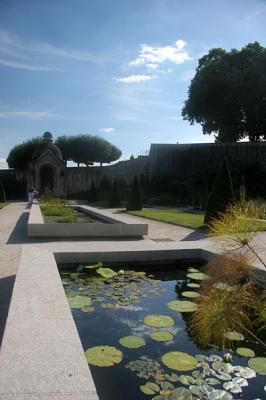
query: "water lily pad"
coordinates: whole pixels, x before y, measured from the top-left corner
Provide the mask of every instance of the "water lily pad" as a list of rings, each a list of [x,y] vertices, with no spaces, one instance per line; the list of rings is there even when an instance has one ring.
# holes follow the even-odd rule
[[[157,391],[155,391],[146,384],[144,385],[139,386],[139,388],[141,391],[142,392],[147,395],[152,395],[156,394]]]
[[[145,340],[142,338],[137,336],[131,335],[130,336],[126,336],[119,339],[119,343],[123,346],[129,348],[137,348],[141,347],[145,345]]]
[[[252,349],[243,347],[240,347],[236,349],[236,353],[241,356],[248,357],[255,357],[255,353]]]
[[[101,303],[101,307],[105,309],[114,309],[115,308],[115,304],[107,302],[108,303]]]
[[[200,288],[200,285],[196,283],[187,283],[187,286],[191,288]]]
[[[233,398],[231,394],[224,390],[222,390],[216,389],[208,394],[208,399],[211,400],[232,400]]]
[[[266,357],[256,357],[248,360],[248,364],[251,369],[252,369],[257,373],[261,375],[266,375]]]
[[[82,308],[81,307],[81,311],[88,313],[94,312],[95,310],[95,308],[90,306],[86,306]]]
[[[201,272],[197,269],[192,267],[190,267],[186,270],[190,273],[196,273]]]
[[[242,389],[240,385],[232,381],[231,382],[227,382],[223,384],[223,388],[228,391],[228,390],[232,393],[241,393],[242,391]]]
[[[156,332],[152,332],[150,336],[153,340],[161,342],[165,342],[169,341],[173,339],[173,334],[171,332],[161,331],[163,332],[157,331]]]
[[[117,275],[117,273],[110,268],[105,268],[101,267],[97,269],[96,272],[103,277],[107,279],[113,278],[113,277]]]
[[[207,378],[206,381],[207,384],[210,385],[216,385],[220,384],[220,381],[218,379],[214,378]]]
[[[172,326],[174,325],[174,319],[169,316],[165,315],[161,315],[157,314],[159,315],[149,315],[145,316],[144,320],[144,324],[150,326],[154,327],[161,328]]]
[[[170,375],[166,374],[168,375],[165,376],[167,380],[169,380],[171,382],[178,382],[179,380],[179,378],[177,374],[173,373]]]
[[[123,357],[123,353],[121,351],[114,347],[108,346],[95,346],[86,350],[85,355],[88,363],[99,367],[109,367],[118,364],[122,361]]]
[[[248,367],[244,367],[238,366],[237,369],[240,372],[235,372],[235,374],[237,377],[241,377],[245,379],[250,379],[256,376],[256,371],[255,373],[254,369]],[[236,367],[235,368],[236,370]]]
[[[155,392],[159,392],[160,390],[160,389],[159,385],[153,382],[147,382],[146,385],[148,387],[154,391]]]
[[[198,292],[194,291],[185,291],[180,294],[185,297],[195,298],[200,296]]]
[[[100,262],[92,265],[87,265],[83,268],[90,270],[95,269],[97,269],[103,266],[104,265]]]
[[[169,368],[178,371],[187,371],[195,369],[197,365],[197,359],[194,357],[186,353],[175,351],[171,352],[169,352],[163,355],[161,359],[163,363],[164,364]]]
[[[198,306],[194,302],[182,300],[174,300],[167,303],[167,307],[171,309],[172,310],[180,312],[192,312],[196,311]]]
[[[80,309],[86,306],[90,306],[92,303],[92,301],[90,297],[81,296],[77,295],[78,296],[68,297],[68,301],[70,306],[70,308],[75,309]]]
[[[234,288],[236,287],[234,287],[222,282],[218,282],[213,285],[216,289],[231,291],[236,289]]]
[[[225,333],[226,338],[232,341],[240,341],[244,340],[244,336],[240,333],[236,331],[230,331],[230,330]]]
[[[180,375],[179,378],[180,383],[184,385],[188,385],[195,384],[195,379],[193,377],[186,375]]]
[[[189,273],[188,272],[187,277],[195,280],[203,280],[208,278],[209,277],[205,274],[201,272],[197,272],[193,273]]]

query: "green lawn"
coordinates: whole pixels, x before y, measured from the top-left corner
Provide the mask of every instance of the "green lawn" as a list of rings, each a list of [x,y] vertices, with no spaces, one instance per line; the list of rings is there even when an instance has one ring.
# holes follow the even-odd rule
[[[7,203],[2,203],[4,202],[1,203],[0,201],[0,209],[2,209],[5,205],[6,207]]]
[[[138,216],[157,220],[187,227],[194,229],[204,226],[204,215],[196,213],[184,212],[176,210],[165,210],[149,208],[145,208],[140,211],[129,211],[130,214]]]

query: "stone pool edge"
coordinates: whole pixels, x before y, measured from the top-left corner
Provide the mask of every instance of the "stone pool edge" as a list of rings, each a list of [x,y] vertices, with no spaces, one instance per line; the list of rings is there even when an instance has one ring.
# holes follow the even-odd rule
[[[95,223],[91,224],[81,223],[75,223],[69,224],[65,223],[45,224],[42,215],[39,204],[35,203],[31,206],[27,230],[29,237],[86,237],[95,238],[99,237],[103,238],[116,237],[141,237],[148,234],[148,224],[138,223],[131,224],[125,223],[119,214],[114,216],[111,212],[100,210],[87,206],[74,206],[79,210],[90,214],[107,222],[106,224],[102,223]]]
[[[50,251],[38,249],[31,246],[24,246],[14,287],[0,353],[0,398],[10,400],[42,399],[65,400],[99,400],[95,387],[83,350],[75,324],[68,304],[54,257]]]
[[[56,262],[92,262],[98,258],[104,261],[123,262],[128,260],[137,262],[170,261],[186,258],[209,259],[215,254],[210,251],[198,248],[190,249],[151,250],[102,252],[89,251],[85,252],[66,252],[58,253],[32,246],[23,246],[21,258],[13,292],[7,321],[0,353],[0,398],[10,400],[33,400],[38,399],[65,400],[98,400],[96,389],[87,363],[75,324],[65,294],[61,281]]]

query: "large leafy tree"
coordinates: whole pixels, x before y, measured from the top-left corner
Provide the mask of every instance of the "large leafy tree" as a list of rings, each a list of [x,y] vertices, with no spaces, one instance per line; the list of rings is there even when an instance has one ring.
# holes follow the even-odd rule
[[[251,141],[258,141],[262,139],[266,139],[266,49],[257,42],[249,44],[239,51],[235,49],[228,52],[220,48],[211,49],[208,54],[203,56],[199,61],[195,76],[191,82],[189,89],[188,98],[182,111],[182,116],[192,124],[196,122],[201,124],[203,129],[203,134],[209,134],[214,133],[218,142],[235,142],[246,137]]]
[[[14,146],[11,150],[8,156],[7,161],[8,164],[10,168],[18,169],[22,169],[26,168],[27,164],[32,160],[33,152],[43,145],[43,140],[41,137],[37,137],[28,140],[20,144]]]
[[[121,154],[121,150],[109,142],[102,138],[97,136],[88,135],[69,136],[66,135],[58,137],[55,144],[61,149],[64,161],[73,161],[79,164],[82,163],[88,166],[94,164],[95,162],[104,163],[109,163],[120,158]],[[41,137],[37,137],[24,142],[15,146],[10,152],[7,161],[10,168],[20,169],[24,169],[31,160],[34,154],[38,153],[38,148],[43,147],[43,140]]]

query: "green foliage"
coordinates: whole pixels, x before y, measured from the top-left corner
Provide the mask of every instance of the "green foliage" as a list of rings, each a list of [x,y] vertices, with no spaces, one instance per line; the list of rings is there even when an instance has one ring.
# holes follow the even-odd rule
[[[196,229],[203,226],[203,218],[204,218],[202,214],[189,212],[184,212],[176,210],[166,210],[149,208],[145,208],[140,211],[134,211],[129,213],[136,215],[140,217],[148,218],[161,221],[183,226],[191,228]]]
[[[75,210],[71,207],[66,205],[59,199],[50,197],[46,199],[43,195],[42,197],[40,207],[43,215],[46,217],[55,217],[52,219],[56,222],[61,223],[75,223],[77,220],[77,216]]]
[[[210,287],[206,290],[202,292],[197,304],[198,308],[193,314],[190,322],[190,326],[194,333],[198,342],[202,345],[207,345],[212,344],[220,348],[224,348],[232,344],[232,337],[225,334],[229,331],[237,330],[241,333],[246,332],[246,328],[251,327],[252,312],[254,311],[255,298],[250,284],[246,284],[242,286],[236,286],[235,290],[229,291],[226,289],[218,289],[214,287]]]
[[[132,187],[131,191],[127,205],[127,211],[133,211],[142,210],[142,198],[139,181],[137,176],[135,176]]]
[[[23,143],[14,146],[11,150],[8,156],[7,161],[9,168],[19,169],[23,169],[27,167],[28,162],[32,161],[33,154],[38,148],[42,146],[44,140],[40,137],[36,137],[23,142]]]
[[[119,350],[114,347],[108,346],[95,346],[85,351],[85,355],[88,363],[99,367],[110,367],[114,365],[118,364],[122,361],[123,357],[123,353]]]
[[[109,163],[118,159],[121,155],[121,151],[115,146],[101,137],[83,134],[81,135],[69,136],[65,136],[58,137],[55,143],[60,149],[62,152],[63,158],[66,162],[71,160],[78,163],[78,164],[82,163],[88,166],[96,162],[105,163]]]
[[[173,351],[167,353],[163,355],[161,359],[163,363],[164,364],[169,368],[178,371],[187,371],[195,369],[197,365],[197,359],[187,353],[175,351]]]
[[[203,56],[199,61],[195,76],[190,85],[188,98],[182,111],[183,118],[188,120],[192,125],[196,122],[201,124],[203,129],[203,134],[208,134],[215,133],[217,141],[222,142],[235,142],[243,138],[248,137],[250,141],[258,141],[266,138],[266,121],[264,117],[266,110],[265,98],[266,84],[266,49],[257,42],[250,43],[239,51],[234,49],[228,52],[220,48],[211,49],[208,54]]]
[[[119,190],[118,185],[116,179],[115,179],[113,183],[112,190],[108,205],[109,208],[117,208],[121,207],[121,202]]]
[[[88,201],[93,203],[97,201],[98,199],[98,195],[94,181],[95,180],[92,180],[91,185],[90,191],[89,192]]]
[[[58,146],[62,153],[64,161],[69,161],[71,160],[78,163],[78,164],[83,163],[88,166],[93,164],[96,162],[105,163],[109,163],[120,158],[121,154],[121,150],[109,142],[102,138],[97,136],[87,135],[83,135],[67,136],[65,135],[57,138],[55,144]],[[35,154],[39,153],[44,145],[42,137],[37,137],[26,141],[13,147],[9,154],[7,161],[10,168],[23,169],[27,167],[28,162],[30,162]]]
[[[219,168],[214,184],[211,194],[209,198],[204,221],[207,224],[224,212],[231,202],[232,203],[234,200],[234,196],[229,168],[228,163],[225,157]]]
[[[237,203],[229,205],[226,211],[217,218],[212,220],[208,225],[209,230],[212,236],[220,237],[220,242],[224,244],[228,248],[237,248],[246,246],[250,246],[249,243],[256,233],[264,229],[264,224],[258,221],[260,211],[254,202],[237,202]]]

